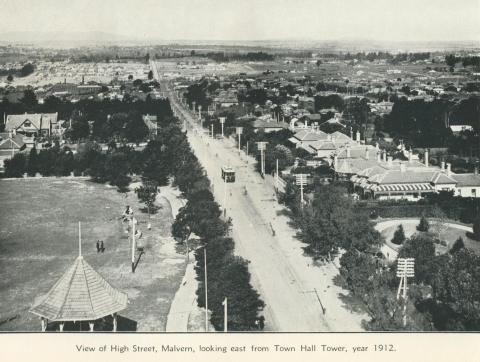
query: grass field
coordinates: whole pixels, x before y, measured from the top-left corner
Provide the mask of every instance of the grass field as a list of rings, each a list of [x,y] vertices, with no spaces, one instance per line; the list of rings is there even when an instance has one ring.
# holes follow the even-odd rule
[[[152,228],[149,232],[146,227],[148,216],[137,210],[142,207],[133,191],[126,195],[119,193],[113,188],[87,181],[63,178],[65,179],[25,179],[0,181],[0,315],[0,331],[40,331],[39,318],[28,312],[34,301],[46,293],[73,262],[78,255],[78,221],[82,221],[82,253],[86,261],[113,286],[128,294],[129,302],[127,309],[118,314],[136,322],[136,329],[145,331],[164,330],[171,301],[183,276],[185,268],[183,250],[178,250],[175,242],[170,236],[170,227],[173,220],[169,203],[165,198],[157,197],[157,204],[160,208],[157,214],[152,217]],[[129,240],[124,230],[127,226],[118,219],[127,204],[133,207],[143,236],[137,243],[145,248],[135,273],[131,272]],[[105,252],[98,255],[95,244],[97,239],[104,240]]]
[[[463,239],[466,247],[467,248],[473,251],[478,255],[480,255],[480,243],[467,237],[466,232],[463,230],[454,228],[449,226],[441,227],[440,239],[447,242],[447,247],[436,245],[437,252],[444,252],[450,249],[454,242],[460,237]],[[394,226],[391,226],[383,230],[381,233],[384,238],[389,241],[392,239],[398,225],[402,224],[404,229],[405,234],[407,238],[418,232],[416,229],[417,223],[413,224],[409,223],[403,223],[399,220],[398,224]],[[434,232],[435,228],[431,226],[430,232]]]

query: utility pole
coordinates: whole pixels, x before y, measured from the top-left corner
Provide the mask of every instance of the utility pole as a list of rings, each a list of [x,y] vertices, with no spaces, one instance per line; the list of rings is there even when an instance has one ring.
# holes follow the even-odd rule
[[[224,136],[224,129],[225,117],[220,117],[219,120],[220,120],[221,128],[221,133],[223,139]]]
[[[236,132],[238,136],[238,147],[239,153],[240,155],[241,147],[241,135],[243,132],[243,127],[236,127]]]
[[[208,332],[208,293],[207,274],[207,262],[206,249],[206,245],[204,248],[204,271],[205,277],[204,275],[205,293],[205,332]]]
[[[223,302],[222,303],[223,307],[224,305],[224,332],[227,332],[228,330],[228,302],[227,297],[225,297]]]
[[[225,177],[224,180],[224,204],[223,202],[224,208],[224,217],[226,217],[227,205],[227,177]]]
[[[268,142],[256,142],[261,154],[261,174],[264,175],[265,173],[265,166],[264,153],[266,149],[266,146]]]
[[[136,246],[135,237],[135,228],[136,220],[132,215],[132,242],[131,259],[131,263],[132,273],[136,272],[135,271],[135,250]]]
[[[397,258],[397,275],[400,279],[399,287],[397,293],[397,300],[399,300],[401,291],[403,291],[402,295],[404,303],[403,310],[403,326],[406,327],[407,317],[406,313],[407,299],[408,297],[407,292],[408,288],[407,285],[407,281],[409,277],[414,277],[414,268],[415,258]]]
[[[301,196],[301,207],[303,210],[304,202],[304,197],[303,188],[307,183],[307,177],[310,175],[306,174],[295,174],[296,180],[296,185],[298,185],[300,186]]]
[[[276,180],[276,189],[278,193],[279,181],[279,162],[277,157],[276,162],[276,174],[275,172],[276,178],[275,178]]]

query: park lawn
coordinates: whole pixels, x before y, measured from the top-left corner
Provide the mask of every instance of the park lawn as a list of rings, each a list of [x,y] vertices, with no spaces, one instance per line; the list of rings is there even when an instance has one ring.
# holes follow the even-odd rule
[[[440,239],[446,241],[448,246],[446,247],[440,245],[436,245],[437,252],[444,252],[449,249],[458,238],[462,237],[463,240],[467,249],[471,250],[480,256],[480,242],[471,239],[466,235],[466,231],[459,229],[454,228],[450,226],[447,226],[441,229]],[[413,224],[411,223],[402,223],[400,220],[397,225],[389,227],[381,231],[382,236],[388,241],[391,241],[395,232],[398,227],[398,225],[402,224],[405,234],[407,238],[411,237],[413,234],[418,232],[416,229],[418,223]],[[434,232],[434,228],[432,225],[430,231]]]
[[[47,178],[39,179],[0,180],[0,285],[0,331],[40,331],[39,317],[28,312],[34,302],[47,292],[78,256],[78,221],[82,221],[82,254],[87,262],[114,287],[128,294],[129,305],[120,315],[133,321],[137,330],[164,331],[171,302],[185,272],[184,254],[178,251],[175,242],[170,235],[170,229],[173,219],[168,201],[161,197],[157,198],[158,211],[151,219],[152,228],[149,232],[146,227],[148,216],[138,210],[142,206],[133,192],[123,194],[106,185],[93,183],[85,180],[65,178]],[[127,204],[133,207],[143,235],[137,244],[145,249],[134,274],[131,273],[130,242],[125,230],[126,226],[119,218]],[[104,240],[105,253],[97,253],[95,244],[97,239]]]

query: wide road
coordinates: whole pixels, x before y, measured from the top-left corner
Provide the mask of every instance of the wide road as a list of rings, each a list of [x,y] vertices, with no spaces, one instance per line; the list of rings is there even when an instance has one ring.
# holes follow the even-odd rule
[[[281,214],[282,207],[276,201],[272,180],[269,176],[264,180],[254,170],[254,160],[239,152],[231,140],[213,140],[198,125],[198,118],[183,106],[173,93],[168,90],[168,81],[160,81],[163,90],[169,97],[173,108],[179,117],[185,120],[188,130],[188,139],[196,155],[204,168],[213,186],[213,191],[216,199],[222,207],[226,207],[226,214],[233,219],[232,231],[235,242],[235,253],[250,261],[249,268],[252,275],[252,284],[258,291],[266,304],[264,313],[266,321],[266,330],[291,332],[298,331],[308,332],[319,331],[357,331],[362,330],[360,325],[363,315],[353,313],[345,308],[339,296],[340,293],[348,294],[333,284],[332,278],[339,272],[333,263],[321,266],[314,266],[310,257],[304,256],[301,242],[295,238],[296,231],[288,225],[289,218]],[[221,178],[221,165],[232,165],[236,170],[236,183],[226,185]]]

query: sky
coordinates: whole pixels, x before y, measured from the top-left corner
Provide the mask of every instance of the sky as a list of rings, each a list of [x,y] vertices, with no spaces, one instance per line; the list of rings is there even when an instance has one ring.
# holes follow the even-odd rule
[[[318,40],[339,40],[352,39],[390,41],[480,41],[480,0],[267,0],[0,0],[0,33],[23,31],[46,32],[78,32],[101,31],[141,40],[270,40],[293,39]]]

